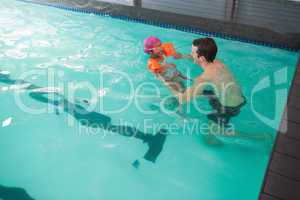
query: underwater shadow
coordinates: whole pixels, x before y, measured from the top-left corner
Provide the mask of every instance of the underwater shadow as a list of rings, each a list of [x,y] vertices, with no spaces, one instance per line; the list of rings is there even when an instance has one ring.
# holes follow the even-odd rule
[[[148,149],[143,158],[151,162],[155,163],[159,155],[163,149],[164,144],[166,139],[166,135],[167,131],[164,129],[159,130],[155,135],[149,133],[145,133],[133,127],[128,126],[116,125],[112,124],[109,116],[93,111],[91,112],[87,110],[82,106],[78,104],[72,103],[70,102],[61,95],[57,93],[54,94],[61,100],[52,100],[48,98],[49,93],[45,92],[30,92],[29,95],[32,98],[40,102],[54,105],[55,106],[62,106],[63,110],[67,113],[73,116],[81,125],[94,128],[96,127],[104,130],[113,132],[126,137],[133,137],[140,140],[148,145]]]
[[[144,154],[143,158],[148,161],[155,163],[158,157],[162,151],[166,140],[167,130],[163,129],[159,130],[155,135],[149,133],[145,133],[133,127],[127,126],[115,125],[110,122],[112,121],[110,117],[101,113],[92,111],[92,112],[85,109],[82,105],[74,103],[69,102],[64,96],[58,93],[38,92],[34,91],[34,89],[41,89],[42,87],[37,86],[29,82],[23,80],[15,79],[11,79],[10,75],[6,75],[0,74],[0,83],[4,83],[9,85],[20,84],[27,84],[29,85],[21,89],[29,90],[29,96],[33,99],[42,103],[51,104],[55,106],[61,106],[65,112],[71,115],[83,126],[95,128],[96,127],[108,131],[119,134],[119,135],[131,138],[132,137],[140,140],[148,146],[148,151]],[[48,95],[51,94],[51,96],[55,95],[59,100],[51,100]],[[134,165],[136,168],[136,161]]]
[[[34,200],[23,188],[11,187],[6,187],[2,185],[0,185],[0,199],[7,200]]]

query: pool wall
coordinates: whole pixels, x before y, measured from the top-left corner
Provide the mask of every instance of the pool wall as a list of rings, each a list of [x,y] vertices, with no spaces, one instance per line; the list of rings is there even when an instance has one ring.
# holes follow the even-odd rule
[[[142,8],[140,4],[135,2],[134,6],[123,5],[91,0],[88,1],[84,0],[77,0],[73,1],[65,0],[48,0],[44,1],[40,0],[18,0],[21,1],[43,4],[65,9],[79,12],[92,13],[100,15],[108,15],[115,18],[158,26],[168,28],[172,28],[188,32],[198,33],[199,34],[223,38],[231,40],[236,40],[249,43],[277,48],[286,49],[292,51],[298,51],[300,48],[300,37],[296,34],[282,34],[268,29],[250,25],[241,24],[230,21],[223,21],[219,20],[180,14],[167,12],[146,8]]]

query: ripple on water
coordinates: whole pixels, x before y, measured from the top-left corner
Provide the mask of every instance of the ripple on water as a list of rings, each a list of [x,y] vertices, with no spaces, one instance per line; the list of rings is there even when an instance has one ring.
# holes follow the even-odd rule
[[[18,49],[9,49],[11,50],[7,50],[5,53],[6,56],[12,58],[19,59],[23,59],[27,57],[27,53],[23,52]]]
[[[100,97],[102,97],[106,96],[106,94],[111,90],[108,88],[102,88],[104,89],[100,89],[98,92],[98,96]]]
[[[16,41],[15,40],[5,39],[3,40],[2,40],[5,45],[8,46],[15,46]]]
[[[0,86],[0,91],[8,91],[9,89],[9,87],[5,86],[1,87]]]
[[[10,26],[15,24],[15,20],[12,20],[14,19],[9,17],[3,16],[1,16],[0,19],[0,26],[3,26],[1,27],[6,26]]]
[[[85,67],[82,65],[73,65],[65,63],[63,66],[70,69],[77,71],[84,71]]]
[[[35,40],[32,42],[32,46],[35,47],[51,47],[52,46],[51,43],[47,42],[49,41],[41,40]]]
[[[30,47],[29,46],[29,45],[24,43],[20,43],[22,44],[19,44],[15,47],[19,50],[25,49]]]
[[[52,63],[43,63],[39,64],[35,67],[41,69],[45,69],[49,67]]]
[[[33,31],[29,29],[22,29],[24,28],[16,30],[15,30],[9,33],[5,34],[2,35],[3,38],[13,40],[18,40],[24,37],[28,37],[33,35]]]

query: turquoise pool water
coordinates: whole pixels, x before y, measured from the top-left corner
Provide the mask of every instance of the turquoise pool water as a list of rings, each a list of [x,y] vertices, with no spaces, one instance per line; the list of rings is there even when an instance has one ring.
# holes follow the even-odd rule
[[[218,138],[223,143],[219,145],[210,145],[206,143],[198,129],[191,129],[196,119],[199,124],[206,122],[206,117],[192,108],[187,114],[187,119],[183,120],[174,113],[167,113],[158,109],[159,102],[171,93],[146,69],[147,58],[143,53],[143,39],[149,35],[156,35],[164,41],[171,41],[184,53],[189,53],[191,40],[202,36],[189,33],[92,15],[69,12],[53,8],[6,0],[0,4],[0,111],[0,185],[24,188],[32,198],[46,200],[84,199],[91,200],[139,199],[218,200],[236,199],[251,200],[257,199],[274,140],[270,138],[257,140],[241,138]],[[238,117],[233,118],[232,122],[239,131],[245,132],[250,136],[260,133],[275,136],[284,107],[297,59],[297,53],[216,38],[219,49],[218,57],[229,67],[242,87],[249,102]],[[167,132],[166,138],[158,138],[159,146],[163,147],[161,152],[154,147],[154,152],[150,152],[150,157],[155,163],[147,161],[143,157],[151,145],[142,142],[146,133],[154,134],[160,130],[159,125],[165,125]],[[202,70],[188,60],[180,60],[175,62],[181,71],[190,73],[190,77],[196,77]],[[64,96],[46,95],[35,91],[42,87],[62,88],[65,92]],[[125,133],[139,129],[139,137],[126,137]],[[138,104],[132,103],[119,112],[112,112],[125,107],[133,98],[139,97]],[[199,104],[204,108],[208,108],[206,99],[199,99]],[[146,83],[137,94],[133,94],[131,86],[136,90],[142,83]],[[161,96],[153,98],[157,91],[153,85],[158,86]],[[91,103],[94,107],[89,114],[81,113],[91,107]],[[139,160],[140,164],[138,168],[133,167],[134,160]],[[47,108],[41,114],[32,112]],[[72,89],[72,84],[77,86],[76,93]],[[102,126],[89,127],[89,123]],[[171,130],[169,125],[179,125]],[[152,95],[147,97],[141,97],[137,95]],[[96,94],[96,98],[91,99],[92,94]],[[141,112],[141,108],[151,113]]]

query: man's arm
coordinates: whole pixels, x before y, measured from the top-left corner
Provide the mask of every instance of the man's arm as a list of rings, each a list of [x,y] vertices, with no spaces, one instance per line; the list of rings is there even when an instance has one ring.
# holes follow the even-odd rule
[[[202,95],[204,88],[204,87],[207,82],[207,81],[204,75],[201,75],[194,80],[194,84],[183,93],[177,93],[175,94],[178,98],[180,104],[186,103],[197,96],[198,96]]]
[[[175,64],[171,63],[164,63],[160,65],[162,66],[162,67],[167,69],[168,68],[174,68],[177,66]]]
[[[189,54],[185,55],[180,53],[176,53],[173,57],[175,58],[173,59],[189,59],[193,60],[193,58],[191,54]]]
[[[182,58],[187,59],[193,60],[193,58],[191,54],[185,54],[187,55],[182,55]]]

